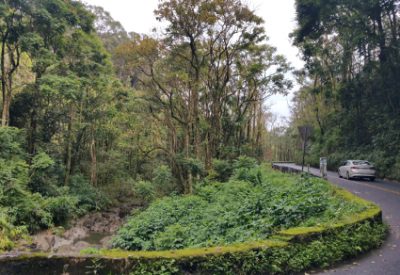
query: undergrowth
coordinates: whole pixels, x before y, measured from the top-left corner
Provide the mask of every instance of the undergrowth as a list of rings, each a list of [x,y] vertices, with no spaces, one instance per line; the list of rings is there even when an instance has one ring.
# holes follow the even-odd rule
[[[228,182],[205,182],[197,186],[194,195],[186,196],[172,196],[157,201],[150,205],[148,209],[131,217],[127,223],[119,231],[113,242],[114,247],[130,250],[157,250],[178,249],[196,247],[206,247],[230,244],[266,239],[280,230],[298,226],[314,226],[322,224],[333,224],[344,217],[365,210],[365,206],[348,200],[336,194],[334,188],[329,183],[317,178],[292,176],[273,171],[265,167],[249,167],[239,168],[234,171]]]

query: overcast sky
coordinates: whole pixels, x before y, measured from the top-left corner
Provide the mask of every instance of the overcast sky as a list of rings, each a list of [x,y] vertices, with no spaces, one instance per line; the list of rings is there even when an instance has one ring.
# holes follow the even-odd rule
[[[295,68],[301,68],[303,64],[297,55],[298,53],[297,49],[291,46],[291,42],[288,36],[291,31],[295,28],[295,13],[294,0],[246,0],[245,2],[260,16],[265,19],[265,28],[270,40],[270,44],[278,48],[278,52],[286,56]],[[157,22],[153,13],[157,6],[159,0],[84,0],[82,1],[91,5],[101,6],[110,13],[112,17],[120,22],[128,32],[133,31],[139,33],[150,33],[154,27],[159,27],[159,23]],[[288,117],[290,113],[289,109],[290,97],[274,96],[267,104],[272,106],[272,111],[280,116]]]

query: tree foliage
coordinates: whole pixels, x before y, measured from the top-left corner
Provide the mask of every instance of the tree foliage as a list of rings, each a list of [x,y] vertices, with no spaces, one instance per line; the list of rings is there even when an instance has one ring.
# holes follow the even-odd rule
[[[0,207],[5,207],[5,224],[24,227],[32,232],[58,224],[66,224],[71,217],[102,208],[110,202],[131,202],[137,199],[139,203],[146,204],[155,198],[171,194],[191,193],[203,179],[216,177],[226,181],[231,175],[234,167],[243,166],[238,179],[248,178],[255,183],[259,182],[258,174],[244,175],[248,168],[255,163],[245,158],[232,162],[239,156],[251,156],[260,160],[264,159],[267,115],[264,103],[269,96],[278,93],[286,93],[291,84],[285,74],[291,70],[289,63],[268,42],[262,19],[240,0],[185,1],[179,0],[162,0],[155,12],[156,17],[167,25],[164,33],[145,35],[129,33],[101,7],[88,7],[76,0],[18,0],[14,1],[0,1],[0,75],[2,94],[0,140],[0,169],[2,189]]]
[[[398,23],[399,3],[393,0],[351,1],[344,0],[326,1],[306,1],[296,0],[298,28],[293,34],[294,42],[300,49],[306,62],[306,74],[309,80],[295,98],[295,104],[293,124],[295,126],[305,122],[313,124],[317,130],[312,148],[313,162],[321,155],[331,156],[334,165],[342,158],[367,158],[376,163],[381,175],[398,178],[397,167],[398,167],[399,139],[398,131],[400,124],[399,116],[400,98],[398,93],[399,61],[399,27]]]
[[[181,184],[184,192],[191,193],[193,179],[199,176],[201,161],[206,169],[211,169],[213,158],[230,159],[242,154],[247,154],[262,158],[262,139],[265,132],[264,100],[274,93],[284,93],[291,84],[284,76],[290,68],[284,58],[276,53],[276,49],[268,45],[261,18],[240,1],[228,1],[162,1],[155,13],[159,20],[164,21],[168,24],[165,36],[160,39],[146,36],[137,36],[132,41],[120,45],[116,50],[116,59],[123,61],[125,67],[129,68],[130,82],[135,88],[147,91],[144,97],[150,112],[156,120],[164,124],[167,143],[162,145],[162,151],[169,162],[174,175]]]

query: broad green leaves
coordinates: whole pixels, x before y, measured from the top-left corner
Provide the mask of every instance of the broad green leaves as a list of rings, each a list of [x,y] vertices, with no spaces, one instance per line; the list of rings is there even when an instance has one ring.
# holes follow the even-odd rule
[[[154,202],[145,210],[131,217],[125,226],[121,228],[113,242],[115,247],[131,250],[163,250],[224,245],[248,241],[265,239],[281,229],[305,225],[309,226],[325,223],[331,223],[350,213],[362,211],[363,207],[333,195],[333,190],[327,183],[315,178],[303,178],[287,176],[258,167],[243,158],[238,163],[238,167],[229,181],[225,183],[206,183],[196,189],[195,195],[188,196],[168,197]]]

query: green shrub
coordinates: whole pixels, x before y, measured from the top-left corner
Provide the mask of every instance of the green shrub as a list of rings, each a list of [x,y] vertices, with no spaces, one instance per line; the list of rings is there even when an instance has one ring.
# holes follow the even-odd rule
[[[173,192],[177,189],[176,185],[175,180],[169,167],[165,165],[161,165],[155,169],[153,173],[154,175],[152,182],[155,186],[156,192],[160,194],[160,196],[165,195],[171,194]]]
[[[112,204],[117,204],[124,201],[131,201],[134,197],[134,186],[135,182],[132,178],[128,177],[123,179],[118,179],[114,181],[104,185],[99,186],[98,192],[104,196],[107,202],[107,204],[105,205]]]
[[[0,159],[11,159],[20,158],[24,156],[24,152],[21,145],[22,144],[24,143],[24,138],[23,131],[13,127],[0,127]]]
[[[28,174],[28,167],[27,163],[23,160],[18,158],[10,159],[0,159],[0,187],[6,190],[9,188],[25,188],[29,179]]]
[[[209,173],[208,180],[215,180],[220,182],[224,182],[228,181],[230,177],[234,174],[247,173],[247,170],[254,169],[258,167],[257,161],[256,159],[244,156],[242,156],[233,161],[227,160],[213,159],[213,169]]]
[[[254,184],[255,185],[261,184],[263,180],[262,177],[262,173],[260,169],[258,168],[245,168],[241,167],[241,168],[236,169],[232,177],[232,179],[237,180],[250,182]]]
[[[202,199],[196,196],[177,197],[173,197],[168,197],[164,199],[155,201],[146,211],[138,213],[134,218],[128,221],[125,226],[120,229],[118,234],[113,241],[114,246],[121,247],[126,249],[145,250],[154,250],[156,246],[155,243],[155,236],[164,237],[156,234],[163,232],[166,228],[175,224],[179,220],[185,218],[194,221],[199,217],[194,215],[193,210],[200,208],[206,209],[207,203]]]
[[[10,127],[0,127],[0,207],[1,211],[0,232],[0,249],[10,248],[10,246],[19,234],[15,234],[23,228],[33,233],[39,230],[51,227],[55,224],[64,224],[77,213],[82,214],[90,210],[99,209],[106,204],[106,199],[98,190],[91,186],[80,176],[73,176],[69,187],[60,187],[59,183],[64,174],[62,170],[46,153],[40,152],[33,156],[29,161],[23,149],[24,136],[20,130]]]
[[[109,203],[109,201],[105,195],[98,189],[92,186],[83,176],[79,174],[74,174],[71,178],[69,185],[69,190],[68,194],[77,198],[77,205],[78,211],[80,215],[84,214],[87,212],[95,210],[100,210],[106,207]]]
[[[41,195],[36,193],[32,195],[26,192],[24,198],[19,200],[19,203],[10,208],[9,213],[14,225],[21,226],[25,226],[31,233],[39,231],[40,229],[44,229],[53,226],[53,217],[50,212],[47,211],[44,206],[45,201]]]
[[[189,228],[181,225],[179,224],[172,224],[174,225],[167,226],[164,231],[160,232],[155,236],[154,245],[156,250],[179,249],[181,249],[185,247],[185,239],[191,238],[190,237],[190,235]]]
[[[311,192],[317,196],[313,197],[309,192],[312,190],[308,189],[304,189],[302,190],[298,190],[294,193],[285,194],[280,203],[277,204],[272,207],[271,212],[274,219],[274,225],[279,226],[283,225],[286,227],[292,227],[297,225],[311,217],[316,216],[319,214],[324,212],[328,207],[329,201],[324,197],[318,196],[320,194],[317,192]],[[303,193],[303,191],[308,193],[307,194]]]
[[[111,250],[100,250],[95,252],[96,255],[105,257],[103,263],[112,262],[112,267],[120,273],[141,274],[296,274],[312,268],[325,268],[335,263],[358,255],[381,245],[387,234],[387,226],[375,220],[373,216],[367,216],[365,220],[342,226],[335,229],[327,230],[320,234],[314,234],[306,238],[298,238],[294,241],[280,241],[268,240],[256,242],[250,242],[227,246],[154,252],[139,252]],[[111,271],[109,266],[100,271],[106,273]]]
[[[196,195],[170,197],[159,200],[151,204],[148,209],[132,217],[119,231],[113,242],[114,247],[135,250],[157,250],[193,247],[206,247],[238,243],[246,241],[266,239],[279,230],[295,226],[303,226],[335,221],[350,213],[357,213],[364,210],[366,206],[350,202],[339,196],[335,196],[333,188],[325,181],[315,178],[303,178],[290,176],[260,168],[251,168],[242,167],[235,171],[235,176],[227,183],[207,183],[196,187]],[[145,182],[145,190],[151,185]]]
[[[231,176],[233,172],[233,167],[231,162],[227,160],[222,160],[214,159],[212,163],[213,167],[213,173],[210,174],[209,179],[218,181],[222,182],[226,182]]]
[[[156,198],[156,190],[152,182],[146,181],[141,180],[136,182],[135,181],[134,188],[133,186],[135,196],[141,201],[141,203],[146,205]]]
[[[79,257],[68,256],[55,258],[42,253],[35,255],[23,255],[12,260],[12,266],[19,263],[25,263],[28,257],[32,265],[21,265],[21,273],[28,274],[33,265],[45,261],[49,262],[61,271],[68,272],[80,267],[82,270],[82,263],[86,266],[86,270],[100,274],[233,274],[299,274],[313,268],[325,268],[337,262],[351,258],[381,245],[387,234],[387,227],[378,221],[374,221],[373,216],[368,216],[365,220],[342,226],[333,230],[327,230],[322,234],[315,234],[306,238],[298,238],[294,241],[288,240],[284,241],[270,240],[243,243],[229,246],[223,246],[208,248],[200,248],[154,252],[84,249]]]
[[[10,127],[0,127],[0,206],[4,209],[3,213],[9,217],[5,218],[14,226],[24,226],[31,232],[33,232],[52,225],[52,216],[42,206],[44,200],[40,194],[34,194],[30,193],[27,187],[32,173],[28,173],[30,168],[25,158],[22,148],[23,136],[20,130]],[[45,166],[43,158],[39,157],[34,157],[32,163],[33,171]]]
[[[63,167],[58,163],[56,163],[46,154],[42,152],[34,156],[32,163],[29,168],[29,181],[28,186],[29,190],[33,193],[39,193],[44,196],[56,196],[60,195],[59,184],[63,179],[65,173]]]
[[[136,265],[134,269],[130,274],[135,275],[169,275],[180,274],[182,273],[179,269],[174,259],[163,259],[156,262],[146,261],[141,261]]]
[[[180,160],[178,160],[178,163],[183,164],[181,165],[187,169],[187,170],[191,171],[192,175],[196,177],[196,176],[200,176],[204,174],[204,164],[200,159],[194,158],[184,158]]]
[[[0,251],[9,250],[13,248],[14,246],[14,241],[15,241],[27,235],[28,233],[26,228],[22,226],[14,226],[9,219],[9,217],[6,209],[2,208],[4,209],[0,209]]]
[[[235,160],[233,164],[233,168],[236,169],[240,169],[244,168],[245,169],[249,169],[256,168],[258,165],[257,160],[253,158],[245,156],[241,156]]]
[[[70,219],[76,215],[78,211],[77,208],[78,202],[78,198],[73,196],[57,196],[59,197],[54,197],[46,199],[45,204],[45,209],[52,215],[54,224],[57,225],[65,225],[68,221]]]

